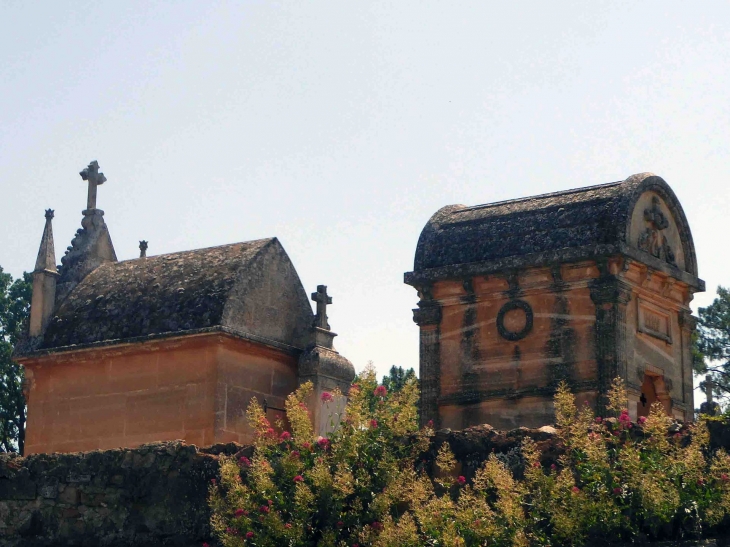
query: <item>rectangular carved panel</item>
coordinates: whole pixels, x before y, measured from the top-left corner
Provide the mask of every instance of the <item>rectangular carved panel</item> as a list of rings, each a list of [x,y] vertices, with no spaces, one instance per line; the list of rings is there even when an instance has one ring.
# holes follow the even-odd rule
[[[637,317],[638,320],[637,331],[659,339],[671,344],[672,342],[671,330],[672,330],[671,316],[670,312],[641,299],[637,299],[638,310]]]

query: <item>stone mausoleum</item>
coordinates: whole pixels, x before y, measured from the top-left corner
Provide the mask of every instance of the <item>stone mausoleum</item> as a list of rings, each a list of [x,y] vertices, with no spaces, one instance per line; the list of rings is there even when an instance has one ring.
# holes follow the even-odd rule
[[[301,383],[311,379],[316,389],[312,399],[338,386],[345,394],[355,374],[352,364],[332,348],[334,335],[327,321],[326,306],[333,301],[323,285],[311,296],[318,304],[314,315],[296,270],[280,242],[273,238],[147,257],[147,242],[140,242],[140,258],[118,262],[102,210],[96,208],[97,186],[107,181],[95,161],[80,173],[88,184],[88,198],[81,225],[58,267],[56,263],[52,228],[53,210],[46,211],[46,223],[33,275],[33,294],[28,335],[16,348],[15,357],[25,367],[28,410],[25,453],[68,452],[135,446],[154,441],[181,439],[200,446],[229,441],[246,442],[252,437],[244,413],[252,396],[263,404],[272,423],[283,416],[285,398]],[[319,415],[321,405],[312,405],[316,430],[325,432],[329,417]]]
[[[438,210],[425,225],[417,245],[413,271],[405,274],[405,282],[417,289],[420,300],[413,316],[420,329],[420,376],[422,388],[422,420],[433,420],[436,426],[458,429],[486,422],[499,429],[540,426],[554,422],[552,396],[559,381],[566,380],[579,397],[601,413],[606,405],[605,395],[613,378],[620,376],[628,388],[631,418],[646,415],[652,403],[659,400],[668,414],[680,420],[692,420],[694,407],[690,340],[694,325],[689,306],[695,292],[704,291],[704,283],[698,276],[695,251],[689,226],[676,195],[662,178],[643,172],[619,182],[476,206],[452,205]]]

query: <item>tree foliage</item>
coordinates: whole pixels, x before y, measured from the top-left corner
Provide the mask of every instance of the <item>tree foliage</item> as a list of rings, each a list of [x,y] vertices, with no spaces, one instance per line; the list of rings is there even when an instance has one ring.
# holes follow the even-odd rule
[[[717,290],[717,297],[709,307],[699,308],[698,328],[693,347],[693,365],[696,374],[708,374],[712,376],[715,391],[718,396],[726,396],[730,394],[730,290],[721,286]]]
[[[578,407],[566,384],[561,385],[555,397],[558,436],[566,451],[555,464],[543,463],[539,446],[528,437],[519,448],[520,469],[512,469],[494,453],[469,477],[459,474],[459,466],[447,443],[441,446],[431,468],[422,459],[435,433],[427,427],[418,429],[415,403],[419,395],[413,378],[399,392],[378,384],[373,369],[366,370],[351,389],[343,423],[330,438],[315,438],[305,402],[313,387],[307,383],[289,397],[286,406],[289,430],[276,430],[266,419],[261,407],[253,400],[247,416],[256,436],[252,457],[222,458],[220,480],[210,484],[211,524],[219,541],[226,547],[418,547],[423,546],[482,547],[578,546],[622,542],[644,543],[650,539],[698,537],[727,524],[730,516],[730,457],[722,451],[712,454],[708,449],[709,435],[704,421],[678,429],[658,402],[636,425],[629,418],[623,381],[614,382],[609,405],[619,418],[596,417],[588,406]],[[328,393],[321,397],[325,412],[336,396]]]
[[[23,368],[11,359],[13,347],[20,337],[24,325],[29,315],[32,287],[32,275],[24,272],[23,278],[14,279],[0,267],[0,450],[5,452],[18,451],[22,454],[24,449],[26,406],[22,391],[23,375]]]
[[[382,380],[382,385],[389,391],[401,391],[409,382],[414,381],[418,383],[414,369],[410,368],[406,370],[399,366],[393,365],[390,370],[388,375],[385,375]]]

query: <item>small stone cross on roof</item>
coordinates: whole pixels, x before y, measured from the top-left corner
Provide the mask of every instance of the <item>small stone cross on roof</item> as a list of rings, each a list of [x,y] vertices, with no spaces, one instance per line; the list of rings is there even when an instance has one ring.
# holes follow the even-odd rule
[[[327,305],[332,304],[332,297],[327,294],[327,286],[323,285],[317,285],[317,292],[311,294],[311,299],[317,303],[317,310],[314,323],[314,326],[326,330],[330,330],[326,310]]]
[[[107,180],[103,173],[99,172],[99,164],[95,159],[85,168],[79,173],[83,180],[88,182],[87,210],[91,210],[96,209],[97,186],[102,184],[107,181]]]

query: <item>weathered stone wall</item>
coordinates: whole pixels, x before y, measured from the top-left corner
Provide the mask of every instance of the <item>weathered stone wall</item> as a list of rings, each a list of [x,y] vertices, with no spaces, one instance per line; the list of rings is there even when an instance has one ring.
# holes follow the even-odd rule
[[[208,485],[218,472],[218,457],[178,441],[146,445],[135,449],[123,449],[66,454],[38,454],[23,458],[13,455],[0,455],[0,545],[9,547],[22,546],[69,546],[73,545],[142,546],[178,545],[183,546],[200,546],[209,536],[209,513],[206,501]]]
[[[135,449],[122,449],[65,454],[36,454],[23,458],[16,455],[0,454],[0,545],[10,547],[83,546],[134,547],[161,546],[199,547],[204,541],[211,544],[207,498],[209,483],[218,477],[219,454],[251,456],[251,448],[231,443],[203,449],[177,441],[145,445]],[[428,465],[432,464],[439,447],[445,442],[449,444],[460,464],[459,472],[470,477],[493,452],[518,475],[523,471],[519,447],[525,437],[533,438],[542,453],[542,462],[545,466],[555,462],[564,449],[551,426],[535,429],[521,428],[506,432],[483,425],[460,431],[442,430],[437,432],[424,459]],[[730,427],[714,421],[710,426],[712,448],[730,449]],[[727,538],[720,538],[718,543],[695,543],[691,545],[730,545]]]

